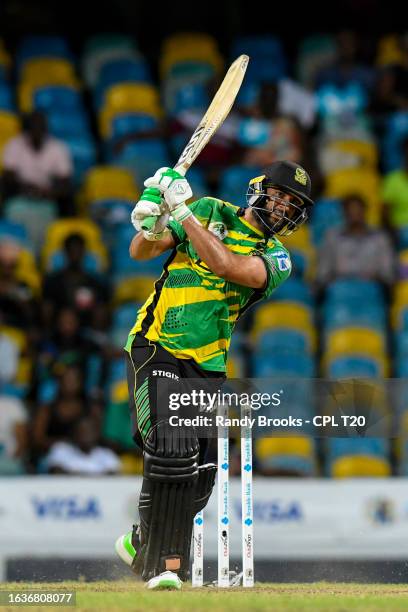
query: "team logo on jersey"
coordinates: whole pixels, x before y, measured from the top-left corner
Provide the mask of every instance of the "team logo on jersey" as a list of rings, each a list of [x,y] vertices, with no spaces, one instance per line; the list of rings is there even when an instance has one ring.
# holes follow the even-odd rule
[[[298,182],[303,185],[306,185],[307,183],[307,178],[305,170],[303,168],[297,167],[295,173],[294,179]]]
[[[222,241],[223,241],[228,234],[228,231],[224,223],[220,222],[214,222],[209,224],[208,229],[211,233],[212,233]]]
[[[272,254],[277,261],[279,270],[282,271],[290,271],[291,269],[291,262],[289,257],[287,253],[283,251],[278,251]]]

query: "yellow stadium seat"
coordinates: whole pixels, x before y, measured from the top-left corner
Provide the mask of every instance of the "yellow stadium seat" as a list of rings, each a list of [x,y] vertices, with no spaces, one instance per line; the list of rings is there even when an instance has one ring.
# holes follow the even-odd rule
[[[112,120],[117,114],[134,113],[146,114],[161,119],[163,112],[160,105],[159,94],[155,87],[147,83],[129,84],[127,83],[114,85],[108,89],[106,93],[104,106],[99,115],[99,125],[102,136],[107,139],[110,135],[111,125]]]
[[[352,168],[354,169],[339,170],[328,174],[326,178],[326,183],[325,196],[337,198],[342,198],[352,194],[361,196],[367,202],[367,219],[368,223],[374,226],[379,226],[381,219],[380,180],[379,174],[375,171],[371,169],[366,169]]]
[[[115,403],[121,403],[128,402],[128,388],[126,380],[116,382],[112,387],[111,392],[111,400]]]
[[[19,119],[12,113],[5,111],[0,111],[0,170],[3,165],[3,154],[4,148],[8,141],[19,133],[21,129],[21,124]]]
[[[390,34],[382,37],[379,42],[377,52],[376,61],[376,65],[383,67],[389,65],[396,65],[398,64],[402,66],[405,64],[405,60],[404,53],[399,40],[398,36],[394,34]]]
[[[128,302],[139,302],[143,303],[152,292],[154,287],[155,277],[145,276],[139,276],[131,278],[127,278],[119,282],[115,289],[113,301],[115,307]]]
[[[393,301],[391,309],[391,317],[392,325],[394,329],[398,329],[401,325],[402,321],[401,316],[404,309],[408,308],[408,280],[404,280],[399,282],[394,286],[394,290]],[[406,250],[402,253],[405,254]]]
[[[218,49],[215,39],[210,35],[202,33],[197,33],[188,32],[184,33],[176,33],[167,38],[163,44],[161,57],[160,68],[163,77],[176,63],[188,61],[197,61],[206,63],[212,65],[215,72],[219,72],[224,68],[224,63]]]
[[[331,476],[336,478],[375,477],[387,477],[391,476],[391,467],[388,461],[380,457],[357,455],[351,456],[343,456],[333,461],[331,468]]]
[[[22,69],[21,78],[21,83],[35,81],[38,75],[45,75],[53,81],[55,79],[60,82],[66,80],[69,84],[75,76],[74,66],[66,60],[58,58],[48,58],[32,58],[26,61]]]
[[[0,334],[5,336],[16,346],[18,353],[18,366],[15,380],[13,382],[18,385],[28,385],[31,379],[32,367],[32,362],[27,353],[28,347],[27,336],[22,330],[9,326],[0,326]]]
[[[70,78],[56,76],[52,77],[48,74],[38,74],[27,81],[21,83],[18,88],[18,103],[21,112],[26,113],[33,111],[33,96],[35,91],[44,87],[59,85],[75,89],[79,89],[79,82],[74,75]]]
[[[72,218],[67,218],[56,221],[49,225],[46,236],[42,253],[42,264],[45,271],[49,264],[49,260],[55,252],[61,249],[66,238],[73,233],[82,235],[86,243],[87,249],[97,255],[102,263],[105,269],[107,265],[107,252],[101,238],[100,231],[97,225],[91,221],[86,219]]]
[[[218,48],[216,40],[209,34],[192,32],[182,32],[173,34],[166,38],[162,47],[162,55],[167,55],[175,50],[198,49],[198,48],[208,52],[209,54],[217,51]]]
[[[311,239],[310,230],[308,225],[303,225],[297,231],[290,235],[281,237],[281,241],[290,253],[298,252],[302,255],[306,262],[306,277],[310,280],[313,278],[315,269],[316,259],[316,250]]]
[[[310,458],[314,456],[314,447],[313,438],[306,436],[292,436],[288,437],[279,435],[280,436],[257,438],[255,441],[255,453],[260,459],[264,459],[272,455],[296,455],[306,458]]]
[[[387,358],[386,345],[384,336],[376,330],[356,327],[349,327],[332,331],[329,335],[327,339],[326,349],[324,353],[322,362],[323,370],[327,372],[331,361],[337,357],[344,356],[363,355],[378,362],[382,376],[387,376],[389,369],[389,362]]]
[[[138,197],[138,190],[133,176],[131,172],[125,169],[114,166],[95,166],[87,174],[85,178],[82,190],[81,199],[85,204],[100,200],[112,199],[129,200],[135,201]]]
[[[340,355],[345,353],[350,354],[368,354],[372,356],[384,356],[386,353],[385,339],[383,335],[376,330],[356,327],[346,327],[348,328],[337,329],[331,332],[327,338],[327,351],[332,356]]]
[[[330,149],[336,150],[350,156],[350,168],[361,168],[376,169],[378,162],[378,149],[375,143],[371,142],[355,140],[336,140],[330,145]]]
[[[121,475],[143,475],[143,460],[142,456],[138,457],[127,453],[120,456],[121,462]]]
[[[0,65],[4,67],[9,68],[11,64],[11,59],[9,54],[6,49],[5,49],[3,40],[0,39]]]
[[[41,278],[36,266],[34,255],[29,251],[25,249],[22,249],[17,263],[16,275],[18,279],[26,283],[37,296],[40,292],[41,288]]]
[[[251,336],[255,343],[261,334],[267,330],[279,328],[284,328],[296,330],[304,334],[308,340],[310,349],[313,353],[316,347],[316,332],[313,322],[311,310],[305,306],[297,303],[281,301],[283,302],[268,302],[259,306],[255,312],[253,325]]]

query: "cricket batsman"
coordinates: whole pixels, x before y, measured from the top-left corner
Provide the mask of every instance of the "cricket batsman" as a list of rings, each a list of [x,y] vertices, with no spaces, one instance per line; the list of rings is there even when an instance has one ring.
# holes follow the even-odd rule
[[[170,425],[168,407],[162,406],[157,381],[164,378],[177,382],[186,379],[200,380],[204,389],[219,388],[225,378],[226,364],[232,331],[237,320],[253,304],[268,297],[291,273],[290,255],[277,237],[292,233],[307,219],[312,205],[310,176],[300,165],[286,160],[272,163],[263,175],[252,179],[247,192],[247,207],[242,208],[212,197],[204,197],[187,206],[186,201],[192,197],[192,191],[186,178],[171,168],[161,168],[143,183],[146,188],[130,216],[137,233],[130,244],[130,256],[136,260],[149,260],[169,250],[169,256],[151,294],[139,311],[126,345],[129,394],[134,441],[143,449],[144,467],[143,482],[139,500],[140,523],[116,541],[116,552],[153,589],[179,589],[189,576],[189,561],[194,515],[207,505],[215,480],[217,465],[205,462],[206,440],[198,439],[194,427]],[[142,230],[143,220],[153,216],[158,217],[152,231]]]

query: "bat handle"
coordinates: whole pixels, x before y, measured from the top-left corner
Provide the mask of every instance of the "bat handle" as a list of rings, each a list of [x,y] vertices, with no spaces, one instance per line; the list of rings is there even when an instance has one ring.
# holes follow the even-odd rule
[[[141,226],[142,230],[147,231],[151,231],[153,228],[158,218],[157,216],[151,216],[145,218]]]

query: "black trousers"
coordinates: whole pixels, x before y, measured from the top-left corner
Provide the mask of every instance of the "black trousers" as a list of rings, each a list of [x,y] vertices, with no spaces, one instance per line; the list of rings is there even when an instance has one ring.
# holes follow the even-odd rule
[[[129,393],[129,403],[132,426],[132,435],[137,445],[143,450],[144,441],[157,422],[168,418],[174,414],[169,407],[169,384],[172,391],[177,390],[183,392],[203,390],[207,392],[215,393],[219,390],[226,377],[222,372],[203,370],[193,359],[178,359],[158,344],[136,335],[130,353],[126,352],[127,366],[127,377]],[[200,464],[204,464],[208,443],[208,438],[200,438]]]

